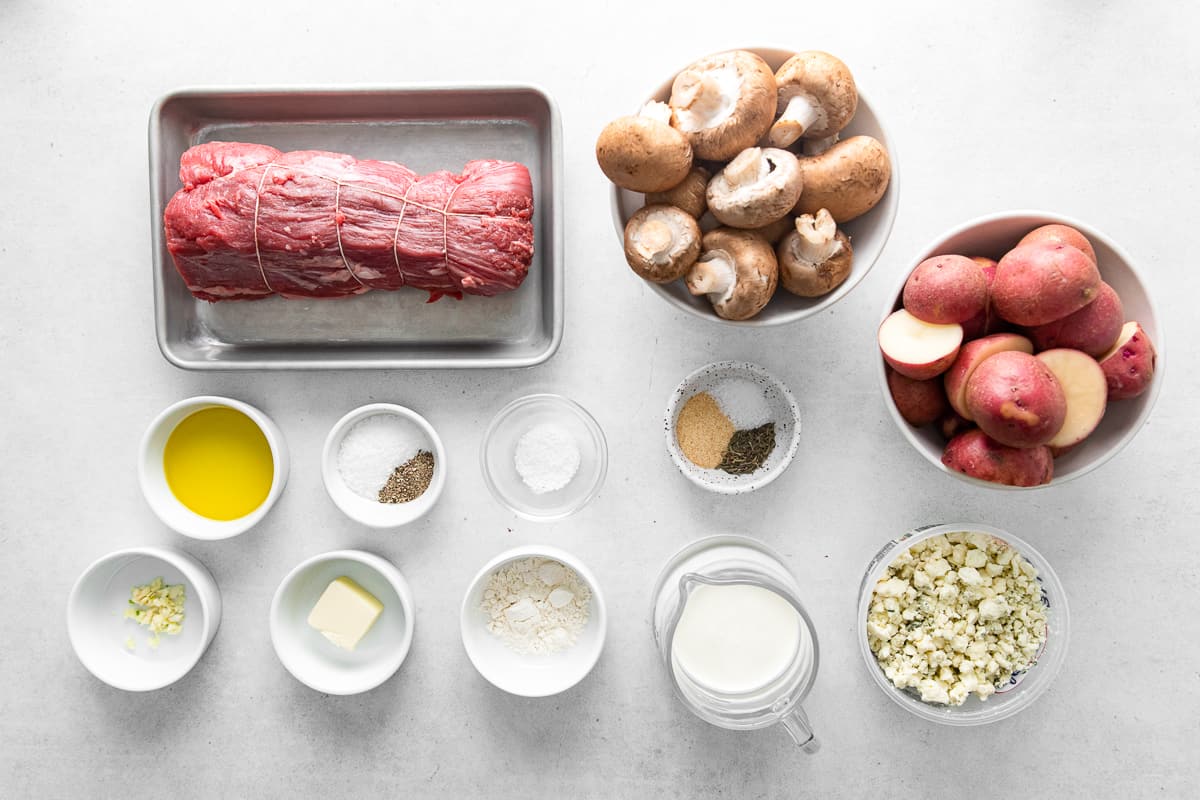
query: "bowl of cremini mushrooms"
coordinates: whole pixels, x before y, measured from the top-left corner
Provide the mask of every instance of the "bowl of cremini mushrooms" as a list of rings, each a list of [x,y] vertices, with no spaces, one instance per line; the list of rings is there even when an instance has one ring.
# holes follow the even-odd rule
[[[676,307],[703,318],[750,326],[786,324],[814,315],[840,299],[862,280],[878,257],[890,233],[897,208],[898,190],[894,148],[844,62],[825,52],[751,48],[712,54],[689,64],[666,81],[633,114],[613,120],[599,134],[595,153],[601,169],[611,181],[614,220],[630,270]]]

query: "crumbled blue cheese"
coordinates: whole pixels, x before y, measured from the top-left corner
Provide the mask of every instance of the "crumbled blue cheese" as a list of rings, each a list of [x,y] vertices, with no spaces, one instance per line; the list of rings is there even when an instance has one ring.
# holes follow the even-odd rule
[[[958,706],[972,693],[984,701],[1016,673],[1031,667],[1046,637],[1046,617],[1036,570],[1005,542],[982,533],[962,532],[937,535],[914,545],[896,557],[876,584],[866,622],[869,645],[889,680],[900,689],[915,688],[923,701]]]

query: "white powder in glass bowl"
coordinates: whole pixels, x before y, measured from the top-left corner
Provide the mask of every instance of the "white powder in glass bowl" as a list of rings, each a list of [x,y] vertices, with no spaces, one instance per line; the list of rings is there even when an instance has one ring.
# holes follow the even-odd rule
[[[515,467],[525,485],[537,495],[559,490],[568,485],[578,472],[581,462],[580,449],[569,431],[560,425],[549,423],[543,423],[533,427],[518,440],[514,455]]]

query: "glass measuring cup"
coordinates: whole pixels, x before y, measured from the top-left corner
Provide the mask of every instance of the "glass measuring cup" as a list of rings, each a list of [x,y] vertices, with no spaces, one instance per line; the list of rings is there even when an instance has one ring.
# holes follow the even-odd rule
[[[753,730],[781,723],[799,747],[812,754],[820,747],[800,704],[812,687],[818,669],[818,647],[814,627],[798,598],[799,586],[778,555],[756,539],[734,535],[719,535],[696,540],[674,555],[661,572],[654,588],[652,618],[654,637],[676,696],[696,715],[710,723],[730,730]],[[751,634],[747,653],[731,653],[714,637],[731,624],[738,625],[741,637]],[[752,639],[760,624],[786,635]],[[761,615],[759,619],[737,620],[738,609]]]

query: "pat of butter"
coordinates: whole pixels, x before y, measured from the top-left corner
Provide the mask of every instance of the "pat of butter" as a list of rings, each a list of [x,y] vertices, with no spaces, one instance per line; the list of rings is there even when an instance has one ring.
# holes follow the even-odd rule
[[[341,576],[330,583],[313,608],[307,620],[309,625],[320,632],[333,644],[346,650],[354,650],[384,610],[381,602],[348,577]]]

